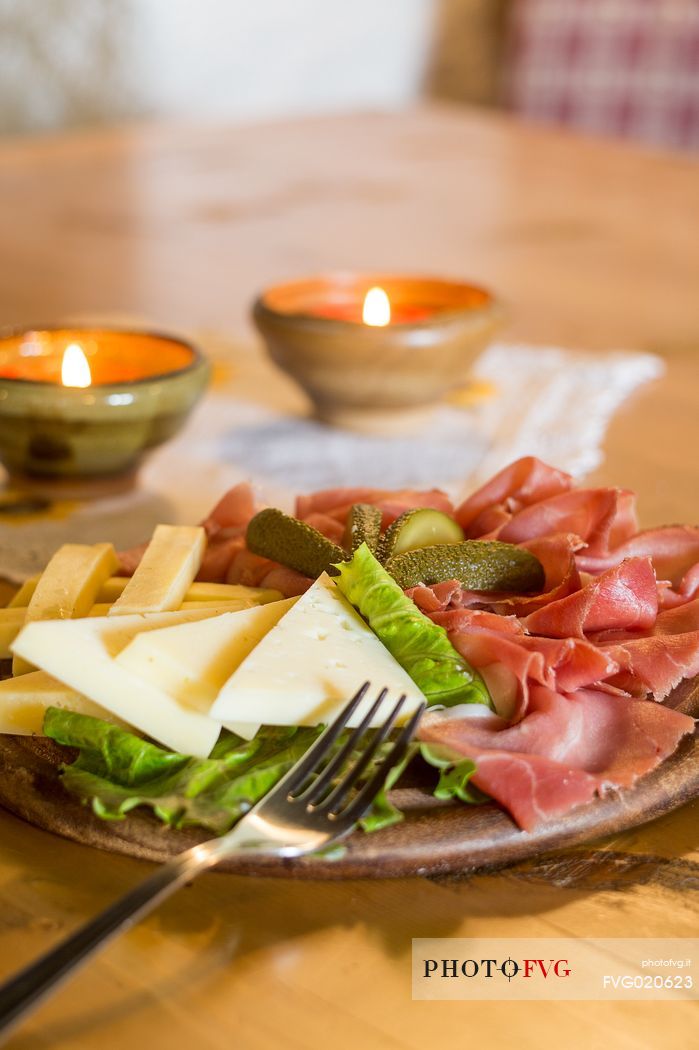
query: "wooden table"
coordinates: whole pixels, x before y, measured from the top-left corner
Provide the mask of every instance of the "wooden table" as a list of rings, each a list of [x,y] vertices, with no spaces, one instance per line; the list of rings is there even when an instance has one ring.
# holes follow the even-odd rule
[[[699,172],[695,161],[515,125],[501,117],[427,108],[401,116],[372,115],[245,128],[156,127],[6,144],[0,152],[0,324],[118,315],[207,332],[232,352],[243,384],[264,369],[245,318],[251,296],[272,279],[328,268],[400,268],[472,276],[496,288],[511,305],[513,337],[590,348],[635,347],[663,354],[668,374],[629,401],[615,419],[606,443],[607,460],[595,479],[637,488],[644,522],[699,521],[699,242]],[[644,1003],[467,1004],[410,1002],[410,943],[413,936],[693,936],[698,930],[699,841],[696,804],[634,832],[497,873],[468,878],[320,885],[208,875],[114,945],[13,1037],[14,1050],[150,1047],[247,1048],[421,1049],[438,1045],[534,1048],[543,1046],[690,1047],[691,1006]],[[0,813],[0,978],[32,957],[146,874],[147,865],[62,841]],[[270,387],[288,392],[285,379],[264,371]]]

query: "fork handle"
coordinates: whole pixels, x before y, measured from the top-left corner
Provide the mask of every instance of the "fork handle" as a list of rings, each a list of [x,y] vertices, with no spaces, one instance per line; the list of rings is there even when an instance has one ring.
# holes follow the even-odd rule
[[[63,940],[33,963],[29,965],[0,987],[0,1036],[4,1037],[14,1025],[52,990],[82,965],[96,951],[119,933],[130,928],[140,919],[148,914],[160,903],[201,872],[215,865],[219,858],[219,851],[207,845],[196,846],[158,868],[152,875]]]

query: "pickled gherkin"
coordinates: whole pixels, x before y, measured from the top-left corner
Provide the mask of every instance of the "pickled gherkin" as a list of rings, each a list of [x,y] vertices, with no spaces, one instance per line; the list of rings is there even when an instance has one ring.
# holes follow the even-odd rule
[[[255,515],[247,526],[246,545],[252,553],[278,562],[314,579],[318,577],[325,571],[336,572],[330,567],[347,556],[342,549],[309,524],[292,517],[275,508],[266,508]]]
[[[387,530],[382,540],[379,550],[380,559],[384,562],[389,558],[410,550],[442,544],[458,543],[464,540],[463,530],[455,520],[443,512],[430,508],[416,508],[405,512],[397,518]]]
[[[348,554],[352,554],[362,543],[366,543],[372,552],[376,551],[380,538],[382,518],[382,513],[379,507],[369,504],[358,503],[352,505],[347,517],[343,545]]]
[[[497,541],[468,540],[460,543],[435,545],[394,555],[385,562],[386,569],[404,590],[421,584],[430,585],[453,579],[459,580],[466,589],[476,591],[530,593],[540,591],[544,584],[544,570],[538,559],[528,551],[510,544]]]

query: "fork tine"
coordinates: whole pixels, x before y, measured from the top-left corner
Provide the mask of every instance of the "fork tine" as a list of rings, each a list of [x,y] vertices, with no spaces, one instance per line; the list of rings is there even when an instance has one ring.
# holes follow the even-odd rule
[[[352,732],[347,740],[319,775],[302,794],[295,797],[310,805],[316,803],[335,775],[343,766],[352,752],[356,747],[388,694],[388,690],[384,687],[377,698],[363,718],[361,722]]]
[[[288,774],[284,785],[289,795],[304,783],[310,773],[329,751],[364,698],[370,686],[370,682],[366,680],[356,694],[308,750],[300,761]]]
[[[380,789],[392,767],[396,765],[402,760],[419,721],[426,707],[423,702],[413,714],[402,730],[391,751],[383,760],[374,774],[344,811],[336,814],[339,819],[353,823],[357,822],[362,816]]]
[[[386,720],[377,732],[371,742],[365,749],[355,764],[348,771],[337,786],[318,808],[327,812],[335,812],[357,782],[374,757],[379,748],[387,738],[394,726],[406,698],[404,693],[394,706]]]

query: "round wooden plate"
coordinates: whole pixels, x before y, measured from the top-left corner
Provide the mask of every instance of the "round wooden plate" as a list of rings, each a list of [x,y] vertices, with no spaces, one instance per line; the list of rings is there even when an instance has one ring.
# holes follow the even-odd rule
[[[578,844],[645,823],[699,796],[699,740],[696,735],[683,741],[675,753],[633,788],[619,791],[578,808],[533,833],[523,832],[495,803],[472,807],[460,804],[446,805],[436,802],[426,785],[415,784],[392,791],[392,797],[405,813],[404,822],[369,836],[358,831],[347,841],[345,854],[337,860],[311,857],[293,860],[258,857],[231,859],[221,864],[218,870],[243,874],[319,879],[375,878],[474,872],[522,860],[554,848]],[[123,821],[105,823],[63,789],[57,770],[62,757],[61,749],[48,740],[0,735],[0,805],[36,826],[90,846],[160,862],[205,839],[207,834],[196,830],[175,831],[162,825],[146,811],[133,812]],[[665,703],[695,717],[699,716],[699,678],[682,683]]]

